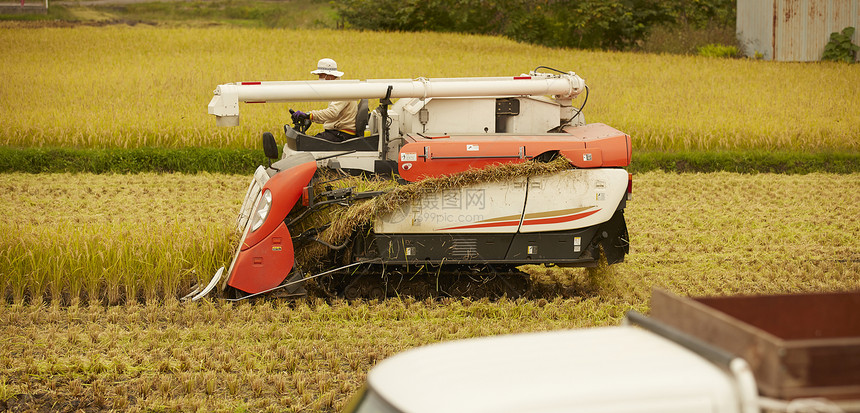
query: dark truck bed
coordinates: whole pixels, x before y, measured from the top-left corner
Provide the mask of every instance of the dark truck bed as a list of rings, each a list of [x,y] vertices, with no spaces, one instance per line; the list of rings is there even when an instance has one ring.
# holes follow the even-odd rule
[[[860,399],[860,292],[756,296],[741,296],[682,298],[660,290],[655,290],[652,295],[651,318],[744,358],[752,367],[761,395],[786,400],[797,398],[824,397],[833,400]]]

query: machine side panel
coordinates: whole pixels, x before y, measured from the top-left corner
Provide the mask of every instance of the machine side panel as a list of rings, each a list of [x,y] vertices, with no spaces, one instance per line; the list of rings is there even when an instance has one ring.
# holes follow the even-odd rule
[[[399,153],[398,172],[403,179],[414,182],[427,178],[448,175],[473,169],[482,169],[494,164],[521,163],[543,154],[555,152],[562,154],[577,168],[591,168],[624,167],[630,164],[631,156],[630,136],[604,124],[590,124],[579,127],[566,127],[564,133],[536,135],[460,135],[452,136],[444,135],[426,136],[408,135]]]
[[[628,173],[622,169],[573,169],[550,175],[531,177],[528,184],[529,190],[522,225],[520,232],[527,233],[568,230],[593,226],[609,220],[614,214],[626,193],[628,178]]]
[[[416,133],[443,134],[450,134],[473,133],[479,131],[495,133],[495,114],[496,98],[447,99],[441,98],[431,98],[425,100],[413,99],[403,107],[403,113],[400,130],[401,134]],[[420,119],[419,113],[422,109],[428,112],[424,121]]]
[[[407,234],[430,233],[441,231],[460,233],[515,233],[519,228],[526,199],[526,178],[518,178],[512,181],[469,186],[436,192],[426,192],[409,204],[405,204],[395,211],[378,217],[374,229],[377,234]]]
[[[514,234],[462,234],[438,233],[436,234],[377,234],[374,241],[380,258],[387,264],[449,264],[498,263],[507,263],[506,256]]]
[[[559,231],[543,233],[524,233],[516,234],[506,257],[509,260],[524,263],[532,262],[541,263],[551,262],[558,264],[574,263],[578,262],[589,263],[595,260],[596,255],[592,250],[592,241],[598,227],[592,227],[568,231]]]
[[[264,240],[247,249],[240,251],[236,258],[234,267],[236,271],[231,273],[227,285],[248,293],[258,293],[278,286],[286,277],[293,268],[294,260],[294,253],[291,235],[285,224],[281,222],[275,230]]]
[[[411,182],[416,182],[426,178],[444,176],[466,171],[472,169],[482,169],[495,164],[522,163],[529,159],[528,156],[535,156],[542,153],[528,147],[536,145],[526,140],[510,139],[510,137],[490,136],[484,137],[462,136],[451,137],[447,136],[431,139],[422,139],[405,145],[401,148],[398,161],[399,166],[398,171],[402,178]]]
[[[576,127],[570,126],[563,128],[572,140],[583,142],[588,152],[597,151],[601,153],[601,165],[592,165],[587,163],[579,164],[585,160],[572,154],[565,153],[565,149],[560,152],[566,156],[578,167],[625,167],[629,165],[632,159],[632,149],[630,136],[610,126],[598,122]]]

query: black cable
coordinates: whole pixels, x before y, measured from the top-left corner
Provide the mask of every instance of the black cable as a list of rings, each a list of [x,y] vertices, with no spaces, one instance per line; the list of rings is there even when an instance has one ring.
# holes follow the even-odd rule
[[[585,85],[585,92],[586,90],[585,97],[583,103],[576,114],[571,118],[571,120],[575,119],[582,111],[587,102],[589,94],[589,89],[587,85]]]
[[[535,72],[539,71],[537,70],[542,68],[545,69],[552,70],[562,74],[564,74],[568,73],[557,69],[545,66],[539,66],[535,68],[534,72]]]

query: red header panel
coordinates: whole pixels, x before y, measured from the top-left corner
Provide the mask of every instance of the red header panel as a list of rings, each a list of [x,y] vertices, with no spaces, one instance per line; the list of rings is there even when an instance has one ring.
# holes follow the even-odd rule
[[[444,139],[431,139],[410,135],[407,139],[408,143],[401,148],[398,161],[398,172],[403,179],[413,182],[426,178],[452,174],[472,169],[481,169],[490,165],[525,162],[545,153],[552,152],[559,152],[570,160],[571,164],[579,168],[622,167],[629,165],[631,152],[629,136],[608,126],[601,124],[566,128],[564,133],[532,136],[488,135],[454,136]]]

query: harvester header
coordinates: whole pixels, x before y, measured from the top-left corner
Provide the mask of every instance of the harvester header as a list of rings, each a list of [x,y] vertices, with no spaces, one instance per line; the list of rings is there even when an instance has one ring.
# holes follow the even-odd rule
[[[583,79],[574,73],[549,74],[532,72],[518,76],[506,77],[489,77],[453,78],[381,79],[367,80],[261,81],[230,83],[217,86],[208,107],[208,113],[216,116],[216,125],[221,126],[238,126],[239,102],[252,103],[347,100],[397,98],[417,98],[422,99],[444,97],[542,96],[550,95],[559,100],[570,100],[579,95],[585,87]]]

